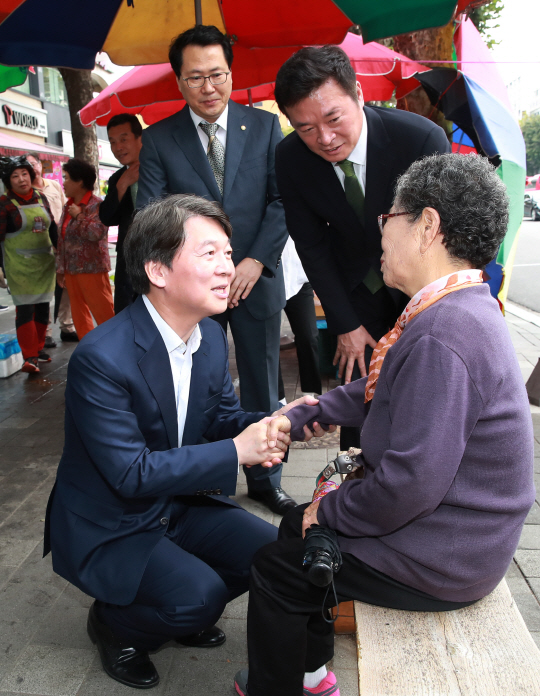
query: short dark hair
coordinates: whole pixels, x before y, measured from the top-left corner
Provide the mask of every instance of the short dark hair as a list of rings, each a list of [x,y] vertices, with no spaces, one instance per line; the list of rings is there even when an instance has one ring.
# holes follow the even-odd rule
[[[116,115],[111,118],[107,124],[107,133],[111,128],[129,123],[131,128],[131,131],[137,138],[142,136],[142,126],[140,122],[136,116],[132,114],[125,113],[121,113]]]
[[[83,160],[75,158],[71,158],[62,166],[63,170],[67,172],[72,180],[76,182],[82,181],[84,188],[88,190],[93,190],[97,176],[95,167],[91,164]]]
[[[27,153],[26,157],[32,156],[32,157],[38,161],[41,161],[41,158],[39,153],[35,151],[31,151]]]
[[[485,157],[476,154],[462,155],[454,152],[441,155],[432,155],[413,163],[397,181],[393,206],[399,211],[409,211],[411,223],[419,219],[425,207],[431,207],[439,213],[444,245],[451,257],[466,261],[474,268],[483,269],[495,257],[507,231],[509,212],[509,201],[505,185],[497,174],[495,168]]]
[[[357,88],[357,80],[355,72],[346,53],[336,45],[326,45],[321,47],[305,47],[296,52],[282,65],[277,74],[275,85],[275,98],[281,112],[287,115],[287,109],[294,106],[299,102],[307,97],[329,80],[333,79],[354,101],[358,101]]]
[[[185,240],[185,225],[188,219],[197,216],[209,218],[218,222],[229,239],[232,235],[232,227],[228,217],[217,203],[192,194],[174,194],[165,198],[153,201],[137,213],[128,231],[123,247],[127,270],[134,292],[140,294],[147,294],[150,289],[150,283],[144,266],[148,261],[160,262],[170,269],[177,251],[183,247]]]
[[[16,156],[12,157],[0,157],[0,177],[6,189],[7,190],[11,190],[11,181],[10,183],[11,176],[15,170],[20,168],[28,171],[32,183],[36,180],[36,175],[32,166],[28,161],[25,156]]]
[[[183,60],[183,50],[189,45],[195,45],[204,47],[212,45],[217,45],[221,46],[229,68],[231,68],[233,60],[233,53],[231,43],[229,37],[221,32],[218,28],[212,25],[196,25],[196,26],[184,32],[176,37],[172,42],[169,49],[169,61],[178,79],[180,77]]]

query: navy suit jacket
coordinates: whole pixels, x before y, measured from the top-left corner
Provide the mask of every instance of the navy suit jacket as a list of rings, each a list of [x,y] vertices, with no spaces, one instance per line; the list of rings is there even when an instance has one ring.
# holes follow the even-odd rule
[[[229,101],[224,189],[222,198],[187,105],[179,112],[143,130],[137,205],[138,209],[164,194],[191,193],[219,202],[229,217],[233,228],[233,262],[237,264],[246,257],[254,258],[264,264],[265,270],[245,301],[247,309],[255,319],[265,320],[285,307],[285,294],[280,257],[288,235],[285,223],[285,217],[275,178],[275,147],[282,138],[278,117],[259,109],[246,107]]]
[[[140,297],[135,302],[114,318],[96,328],[81,341],[69,362],[66,393],[65,444],[47,511],[45,539],[45,554],[52,549],[54,570],[86,593],[102,601],[123,605],[133,602],[148,559],[154,547],[165,534],[174,496],[206,496],[215,504],[237,505],[226,497],[235,494],[238,462],[236,448],[231,439],[249,425],[267,414],[242,412],[229,375],[226,337],[218,322],[205,318],[200,324],[202,339],[199,349],[194,353],[188,409],[181,448],[178,442],[176,402],[168,353],[159,332]],[[199,502],[201,498],[186,497],[183,502]]]
[[[309,150],[296,133],[292,133],[278,145],[276,155],[276,169],[278,184],[284,203],[288,230],[294,241],[306,273],[323,306],[329,329],[334,334],[348,333],[364,323],[365,312],[369,317],[369,308],[362,306],[358,295],[352,301],[352,293],[362,281],[371,266],[380,274],[381,237],[376,216],[388,212],[392,204],[396,179],[415,161],[427,155],[449,152],[450,146],[444,131],[426,118],[408,112],[392,109],[365,107],[364,112],[368,127],[365,204],[363,227],[346,199],[344,190],[331,163]],[[403,293],[389,289],[396,303],[396,318],[408,300]],[[370,297],[364,297],[363,302],[370,303]]]

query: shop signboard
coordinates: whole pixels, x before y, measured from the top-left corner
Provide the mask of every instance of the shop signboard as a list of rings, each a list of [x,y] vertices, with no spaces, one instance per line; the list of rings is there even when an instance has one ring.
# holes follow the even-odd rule
[[[36,108],[10,101],[4,98],[0,98],[0,127],[13,131],[23,133],[28,133],[42,137],[48,137],[47,120],[47,112],[43,109]]]

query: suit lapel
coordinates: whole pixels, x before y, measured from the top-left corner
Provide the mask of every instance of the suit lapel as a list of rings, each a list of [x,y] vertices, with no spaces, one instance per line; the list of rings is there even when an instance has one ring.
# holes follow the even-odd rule
[[[334,166],[309,150],[302,142],[301,151],[305,156],[301,166],[304,173],[306,185],[312,190],[317,199],[317,203],[328,212],[329,222],[348,234],[363,236],[363,227],[356,214],[347,201],[344,190],[334,170]]]
[[[203,149],[200,139],[190,114],[187,104],[178,115],[177,122],[172,134],[176,142],[181,149],[193,168],[205,184],[214,200],[221,201],[221,195],[206,154]]]
[[[227,143],[225,156],[224,199],[225,201],[232,188],[237,171],[242,158],[245,145],[249,133],[250,119],[249,111],[240,108],[236,103],[229,101],[229,105],[227,123]],[[245,126],[244,130],[240,126]]]
[[[200,426],[201,417],[204,411],[208,396],[208,388],[209,382],[208,377],[210,366],[209,367],[210,346],[203,336],[198,350],[192,356],[193,360],[192,364],[190,388],[187,412],[182,442],[182,446],[189,445],[193,445],[198,443],[201,435]],[[206,384],[206,389],[202,387]]]
[[[147,384],[158,404],[165,426],[170,448],[178,447],[178,425],[176,403],[172,374],[169,357],[164,343],[158,330],[148,312],[140,295],[130,309],[135,331],[135,341],[145,352],[138,364],[142,374]]]
[[[364,108],[368,129],[368,135],[366,167],[365,218],[372,221],[376,220],[378,215],[387,212],[384,208],[388,189],[394,179],[393,171],[394,167],[392,144],[380,115],[368,107]],[[367,232],[371,236],[375,235],[378,244],[379,238],[378,225],[369,225]]]

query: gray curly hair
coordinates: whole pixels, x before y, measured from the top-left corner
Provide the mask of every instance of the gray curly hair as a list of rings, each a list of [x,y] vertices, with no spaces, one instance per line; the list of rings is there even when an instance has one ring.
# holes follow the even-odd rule
[[[482,269],[495,257],[507,231],[509,203],[506,187],[486,158],[475,154],[464,155],[450,153],[430,156],[415,162],[397,180],[394,199],[394,208],[399,211],[408,211],[410,215],[409,221],[414,222],[420,218],[425,207],[431,207],[439,213],[444,245],[451,257],[467,261],[474,268]]]

